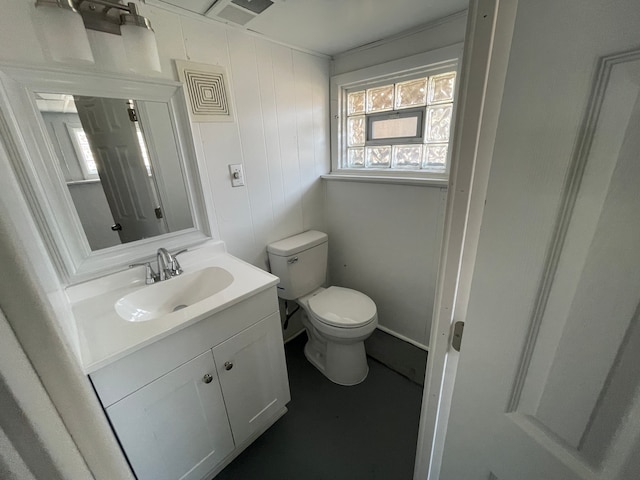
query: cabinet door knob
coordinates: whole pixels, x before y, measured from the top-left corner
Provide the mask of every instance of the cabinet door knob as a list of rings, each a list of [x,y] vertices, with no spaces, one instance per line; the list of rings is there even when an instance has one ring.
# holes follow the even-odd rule
[[[209,374],[205,374],[203,378],[203,382],[207,384],[211,383],[213,379],[213,377]]]
[[[224,363],[224,367],[227,371],[232,369],[233,367],[233,363],[227,361],[227,362]]]

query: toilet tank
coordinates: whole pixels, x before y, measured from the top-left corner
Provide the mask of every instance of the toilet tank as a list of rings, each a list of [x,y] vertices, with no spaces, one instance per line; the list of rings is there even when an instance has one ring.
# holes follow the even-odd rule
[[[293,300],[312,292],[324,284],[326,279],[328,244],[328,236],[322,232],[310,230],[303,233],[286,238],[268,245],[267,250],[272,273],[280,278],[280,282],[277,288],[278,296],[284,299]]]

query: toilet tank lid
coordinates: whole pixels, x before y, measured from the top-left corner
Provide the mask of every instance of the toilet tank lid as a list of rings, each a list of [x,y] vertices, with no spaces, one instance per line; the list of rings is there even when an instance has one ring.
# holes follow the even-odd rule
[[[325,233],[313,230],[310,230],[305,232],[286,238],[270,244],[267,247],[267,251],[272,254],[279,256],[288,256],[293,255],[328,241],[328,237]]]

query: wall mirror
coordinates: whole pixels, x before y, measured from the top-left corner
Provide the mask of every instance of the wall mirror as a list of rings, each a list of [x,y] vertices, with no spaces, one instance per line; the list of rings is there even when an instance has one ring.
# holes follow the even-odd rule
[[[41,70],[0,64],[0,128],[3,141],[10,143],[11,161],[52,259],[64,283],[75,283],[123,268],[126,264],[150,257],[160,245],[175,250],[207,240],[209,232],[182,86],[175,82],[124,76],[90,74],[53,69]]]
[[[183,174],[167,105],[161,102],[153,102],[130,99],[95,97],[44,92],[35,92],[37,106],[41,114],[75,208],[92,251],[194,227]]]

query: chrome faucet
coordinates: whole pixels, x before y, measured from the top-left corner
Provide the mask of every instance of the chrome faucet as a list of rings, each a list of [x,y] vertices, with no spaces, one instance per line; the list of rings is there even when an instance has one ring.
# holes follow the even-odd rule
[[[130,268],[137,266],[145,266],[145,283],[148,285],[153,284],[157,282],[166,280],[184,273],[176,257],[182,253],[186,252],[187,249],[182,250],[172,255],[166,249],[161,247],[157,250],[156,257],[158,273],[155,272],[152,267],[150,262],[141,263],[137,263],[129,265]]]
[[[172,255],[166,249],[161,247],[157,251],[157,262],[159,281],[162,281],[179,275],[183,273],[183,271],[176,257],[181,254],[187,251],[187,249],[183,249]]]
[[[161,247],[157,251],[156,257],[157,259],[157,264],[159,279],[159,281],[163,281],[167,279],[172,277],[172,265],[174,260],[172,256],[166,249]]]

